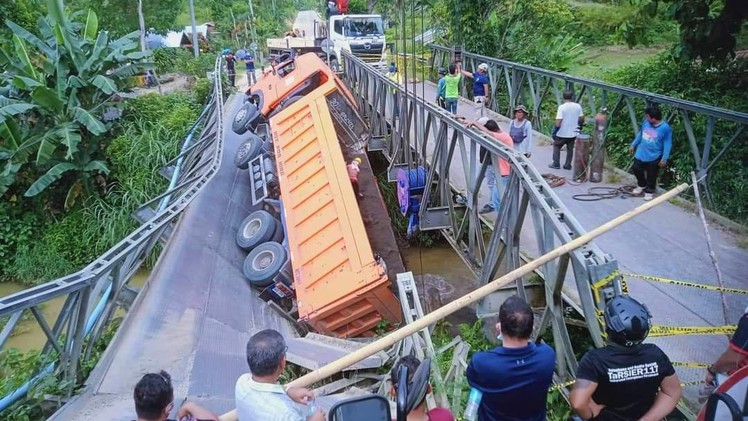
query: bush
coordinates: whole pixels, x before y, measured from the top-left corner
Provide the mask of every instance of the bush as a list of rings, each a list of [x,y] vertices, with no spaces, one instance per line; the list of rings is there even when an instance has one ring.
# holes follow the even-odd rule
[[[26,209],[18,202],[1,201],[0,204],[0,258],[4,263],[0,268],[0,278],[5,278],[8,270],[8,263],[14,260],[19,248],[23,245],[31,243],[33,239],[38,237],[38,233],[42,226],[41,218],[30,209]]]
[[[608,74],[606,78],[613,83],[728,109],[745,112],[748,108],[748,97],[744,94],[748,88],[748,61],[737,61],[720,68],[708,68],[698,63],[686,64],[677,62],[665,53],[644,63],[619,69]],[[743,133],[710,172],[708,182],[715,206],[713,210],[740,223],[748,223],[748,141],[748,134]],[[660,181],[668,187],[691,180],[690,174],[695,167],[693,155],[685,131],[676,116],[673,120],[673,147],[669,164]],[[629,168],[632,159],[627,152],[632,136],[630,124],[625,116],[613,119],[606,142],[608,156],[618,168]],[[737,129],[733,124],[718,122],[715,129],[711,153],[712,158],[726,143]],[[705,118],[693,115],[691,119],[698,144],[702,147],[705,128]],[[637,103],[639,111],[643,112],[644,103]],[[669,110],[663,106],[663,115],[667,117]]]
[[[637,44],[649,45],[656,44],[669,44],[677,41],[678,37],[677,24],[666,16],[664,11],[661,11],[654,16],[641,15],[635,8],[628,4],[575,3],[572,7],[575,23],[568,28],[574,35],[583,41],[585,45],[595,46],[610,45],[621,45],[631,41]]]

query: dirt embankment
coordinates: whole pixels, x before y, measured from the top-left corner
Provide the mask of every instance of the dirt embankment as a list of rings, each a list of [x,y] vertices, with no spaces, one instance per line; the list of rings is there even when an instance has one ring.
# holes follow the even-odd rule
[[[374,252],[383,258],[386,264],[389,278],[394,283],[398,273],[405,272],[405,267],[400,253],[386,205],[378,186],[377,180],[373,173],[368,157],[364,153],[362,163],[360,167],[359,180],[360,191],[364,197],[359,200],[359,207],[371,246]]]

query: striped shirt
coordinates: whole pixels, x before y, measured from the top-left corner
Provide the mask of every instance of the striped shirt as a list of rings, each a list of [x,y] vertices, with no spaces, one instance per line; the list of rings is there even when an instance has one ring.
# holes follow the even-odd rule
[[[250,374],[244,374],[236,381],[235,392],[235,402],[239,421],[305,421],[306,417],[302,413],[299,406],[288,397],[282,385],[278,384],[261,383],[255,382]]]

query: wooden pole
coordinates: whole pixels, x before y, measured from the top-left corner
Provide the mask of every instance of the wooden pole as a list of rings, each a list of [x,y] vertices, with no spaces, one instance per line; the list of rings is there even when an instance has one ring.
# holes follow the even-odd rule
[[[457,299],[415,321],[343,357],[297,379],[288,384],[285,388],[296,387],[306,387],[339,372],[344,369],[380,351],[386,350],[407,337],[437,322],[447,316],[510,284],[522,276],[529,274],[539,267],[588,243],[595,238],[609,231],[627,221],[669,200],[687,189],[689,185],[684,183],[644,204],[625,213],[577,238],[477,289]],[[237,417],[235,409],[221,416],[219,421],[236,421]]]
[[[718,283],[721,288],[725,288],[725,286],[718,263],[717,257],[711,242],[711,238],[702,204],[697,180],[695,172],[691,173],[694,191],[694,195],[698,211],[704,230],[707,244],[709,251],[709,255],[716,273]],[[723,313],[725,324],[730,324],[726,299],[724,292],[720,290],[720,295]]]

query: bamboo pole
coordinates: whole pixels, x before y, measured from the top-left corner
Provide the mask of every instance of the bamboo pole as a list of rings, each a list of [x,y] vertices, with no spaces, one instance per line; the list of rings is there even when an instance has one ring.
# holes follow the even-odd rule
[[[409,336],[433,324],[451,314],[510,284],[522,276],[529,274],[539,267],[590,242],[590,241],[635,217],[669,200],[689,188],[688,184],[683,183],[669,191],[625,213],[581,236],[522,266],[451,302],[415,321],[343,357],[297,379],[286,385],[286,388],[295,387],[306,387],[326,378],[378,352],[389,348]],[[236,409],[220,416],[219,421],[237,421]]]
[[[721,288],[725,288],[725,286],[715,251],[712,245],[711,238],[701,200],[698,185],[698,181],[695,172],[691,173],[694,192],[694,196],[698,211],[704,230],[710,258],[716,273],[718,283]],[[724,291],[719,291],[724,319],[725,324],[730,324],[726,299]]]

